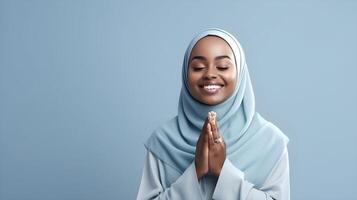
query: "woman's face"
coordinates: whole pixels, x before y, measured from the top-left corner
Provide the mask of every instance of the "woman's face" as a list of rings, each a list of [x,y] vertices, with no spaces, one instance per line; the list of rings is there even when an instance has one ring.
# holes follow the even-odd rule
[[[210,105],[214,105],[224,101],[234,92],[236,86],[237,72],[236,74],[235,58],[232,50],[227,42],[221,38],[216,36],[206,36],[198,41],[193,48],[189,59],[188,76],[188,83],[191,94],[198,100],[203,103]]]

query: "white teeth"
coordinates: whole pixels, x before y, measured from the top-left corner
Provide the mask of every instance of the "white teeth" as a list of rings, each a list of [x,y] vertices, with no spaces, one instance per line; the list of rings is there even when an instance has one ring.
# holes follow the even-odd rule
[[[204,88],[208,90],[215,90],[221,88],[221,86],[219,85],[205,85]]]

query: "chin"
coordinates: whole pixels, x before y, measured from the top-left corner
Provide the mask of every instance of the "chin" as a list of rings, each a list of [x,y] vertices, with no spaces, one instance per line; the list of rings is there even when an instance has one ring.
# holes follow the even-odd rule
[[[215,105],[220,103],[221,102],[223,101],[216,99],[215,100],[209,99],[205,99],[203,102],[206,104],[211,105]]]

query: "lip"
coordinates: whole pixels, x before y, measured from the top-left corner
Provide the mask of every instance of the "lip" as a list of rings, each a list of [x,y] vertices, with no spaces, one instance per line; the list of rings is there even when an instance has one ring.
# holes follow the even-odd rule
[[[215,85],[219,86],[218,88],[209,90],[204,87],[203,84],[201,87],[200,85],[200,89],[204,92],[202,93],[209,95],[214,95],[218,93],[224,86],[225,85],[217,84],[206,84],[209,85]]]
[[[207,85],[218,85],[222,87],[225,85],[217,82],[203,82],[205,83],[198,85],[201,87],[203,87]]]

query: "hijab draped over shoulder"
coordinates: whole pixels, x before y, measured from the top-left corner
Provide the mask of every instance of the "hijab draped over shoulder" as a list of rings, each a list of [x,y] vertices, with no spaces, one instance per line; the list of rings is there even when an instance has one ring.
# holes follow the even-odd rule
[[[224,30],[217,28],[210,28],[194,36],[185,52],[182,68],[182,84],[178,106],[178,114],[174,117],[155,129],[145,143],[145,147],[159,159],[176,170],[181,173],[194,161],[195,155],[196,145],[208,112],[211,111],[216,111],[220,131],[226,143],[226,158],[230,160],[235,166],[244,172],[247,180],[258,186],[264,183],[265,180],[281,156],[289,140],[282,131],[255,111],[255,98],[243,49],[237,39],[231,34]],[[190,93],[187,80],[188,74],[189,58],[192,50],[196,43],[204,37],[210,35],[217,36],[225,40],[230,46],[235,57],[237,70],[237,82],[235,90],[229,98],[215,105],[208,105],[200,102],[193,97]]]

